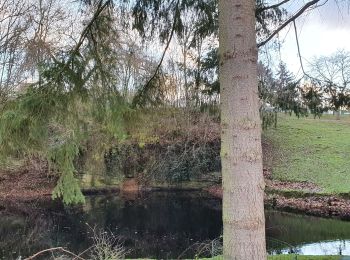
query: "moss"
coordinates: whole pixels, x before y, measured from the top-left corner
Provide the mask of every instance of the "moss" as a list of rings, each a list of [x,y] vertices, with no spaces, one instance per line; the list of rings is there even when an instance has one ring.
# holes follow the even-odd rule
[[[350,116],[343,116],[340,121],[333,120],[334,117],[324,116],[320,119],[298,118],[279,114],[278,124],[276,129],[269,129],[264,132],[264,138],[268,140],[274,146],[272,164],[268,165],[272,170],[272,177],[279,180],[288,181],[312,182],[320,187],[320,193],[329,194],[341,194],[345,196],[349,194],[350,190],[350,179],[348,178],[350,171],[350,155],[348,151],[350,150]]]
[[[311,256],[293,255],[277,255],[275,256],[270,256],[269,255],[268,260],[339,260],[341,259],[340,256]]]
[[[276,255],[274,256],[270,256],[269,255],[268,260],[339,260],[342,258],[339,256],[315,256],[289,255]],[[223,260],[223,257],[221,256],[215,256],[217,257],[209,258],[198,258],[198,260]],[[137,259],[140,260],[152,260],[150,259]]]
[[[305,198],[313,196],[323,197],[327,197],[332,195],[333,194],[323,193],[313,192],[309,192],[298,190],[280,190],[276,189],[266,188],[265,191],[268,194],[273,194],[282,195],[283,197],[290,198]]]

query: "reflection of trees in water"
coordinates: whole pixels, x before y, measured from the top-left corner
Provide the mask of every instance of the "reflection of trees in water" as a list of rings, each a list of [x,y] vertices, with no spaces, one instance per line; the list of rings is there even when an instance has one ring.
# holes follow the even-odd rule
[[[301,248],[295,245],[293,245],[285,241],[271,237],[267,236],[266,238],[267,246],[268,250],[267,250],[269,254],[275,255],[282,254],[300,254],[301,252]]]
[[[342,221],[334,219],[327,219],[302,215],[298,215],[274,211],[270,211],[266,214],[267,234],[268,237],[281,240],[295,246],[316,243],[323,241],[347,240],[350,239],[350,222]],[[268,239],[267,243],[270,248],[273,246]],[[283,244],[279,245],[276,245],[277,247],[283,249]]]
[[[50,233],[53,226],[53,221],[49,218],[45,218],[39,215],[25,216],[17,216],[9,215],[7,216],[0,216],[0,252],[2,256],[9,260],[14,259],[19,255],[25,255],[29,250],[32,251],[39,250],[46,247],[47,248],[52,246],[52,241],[50,238],[51,233]]]
[[[150,256],[158,258],[175,258],[184,250],[198,241],[202,241],[220,236],[222,227],[221,221],[220,200],[206,197],[201,197],[192,193],[183,194],[175,193],[153,192],[148,194],[139,194],[139,197],[130,200],[126,200],[120,197],[94,197],[88,200],[90,205],[86,208],[93,208],[96,210],[86,212],[85,222],[97,224],[100,227],[104,227],[117,232],[124,239],[126,247],[132,249],[128,257]],[[193,257],[193,251],[188,254]]]
[[[345,240],[341,240],[343,241],[340,241],[338,249],[338,253],[339,255],[343,255],[343,252],[346,248],[346,244]]]
[[[67,221],[67,214],[60,203],[53,202],[49,199],[35,203],[25,203],[17,205],[6,205],[3,211],[0,211],[0,259],[4,259],[8,260],[17,259],[18,256],[26,257],[44,249],[59,246],[70,248],[70,241],[75,241],[74,237],[80,239],[80,236],[71,232],[71,228],[70,221]],[[83,243],[82,247],[86,250],[86,244]]]

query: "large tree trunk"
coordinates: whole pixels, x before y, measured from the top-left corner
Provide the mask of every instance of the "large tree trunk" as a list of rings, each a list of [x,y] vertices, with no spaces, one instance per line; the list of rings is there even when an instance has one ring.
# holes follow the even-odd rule
[[[224,228],[223,235],[225,260],[266,260],[265,223],[263,199],[264,195],[264,183],[262,167],[261,128],[259,113],[259,107],[257,73],[257,52],[255,30],[255,5],[254,0],[219,0],[220,56],[221,111],[221,125],[222,129],[221,138],[221,149],[223,184],[223,218]]]

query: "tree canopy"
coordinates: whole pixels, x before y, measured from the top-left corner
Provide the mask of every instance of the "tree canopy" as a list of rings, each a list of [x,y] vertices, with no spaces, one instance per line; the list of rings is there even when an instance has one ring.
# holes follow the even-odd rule
[[[75,21],[67,19],[72,16],[68,11],[70,2],[58,7],[53,0],[40,1],[40,6],[20,5],[21,1],[12,0],[9,4],[3,6],[1,12],[15,14],[0,22],[1,29],[11,25],[5,33],[0,35],[1,44],[2,74],[0,82],[0,156],[3,162],[10,158],[19,158],[36,154],[46,158],[52,170],[59,173],[59,180],[54,192],[54,197],[60,197],[67,204],[81,202],[83,198],[76,179],[74,161],[78,155],[82,153],[92,139],[98,144],[96,158],[100,157],[106,147],[127,137],[125,126],[128,120],[133,120],[132,112],[137,108],[165,104],[166,100],[173,99],[170,103],[183,107],[182,94],[183,90],[176,92],[177,79],[175,74],[179,73],[186,76],[180,76],[182,82],[186,82],[184,89],[188,89],[187,98],[193,106],[201,107],[212,100],[217,102],[220,91],[218,76],[219,57],[218,52],[218,2],[214,0],[154,0],[119,1],[105,0],[84,1],[70,9],[78,11],[81,20]],[[257,0],[255,15],[258,46],[261,46],[274,36],[276,32],[299,16],[318,1],[311,1],[304,5],[298,13],[289,15],[281,4],[269,6],[264,0]],[[281,86],[277,96],[265,93],[267,89],[275,91],[277,86],[274,81],[273,87],[261,87],[263,99],[274,96],[274,100],[268,101],[286,110],[300,111],[295,104],[296,92],[296,82],[287,77]],[[185,61],[173,60],[175,73],[162,63],[171,63],[170,59],[164,59],[174,39],[181,43],[189,58]],[[163,47],[163,51],[152,57],[145,47],[152,41]],[[21,44],[22,39],[29,39],[25,45]],[[269,82],[268,75],[262,82]],[[292,104],[284,107],[287,101]],[[190,14],[192,21],[187,21]],[[72,32],[67,36],[66,31]]]

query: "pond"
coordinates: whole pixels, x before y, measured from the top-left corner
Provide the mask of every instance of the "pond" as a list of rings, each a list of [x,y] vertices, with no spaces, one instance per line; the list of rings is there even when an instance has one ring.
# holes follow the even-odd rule
[[[65,208],[57,203],[49,202],[32,206],[38,210],[24,214],[8,212],[4,210],[0,211],[0,259],[12,260],[21,255],[25,257],[46,248],[62,246],[76,253],[82,252],[92,244],[92,228],[111,232],[120,238],[129,252],[128,257],[132,258],[147,257],[159,259],[173,259],[179,257],[192,257],[209,241],[219,238],[222,232],[221,207],[221,200],[199,193],[159,192],[153,192],[130,196],[114,195],[95,196],[87,197],[86,206],[73,208]],[[312,255],[331,254],[337,254],[350,255],[350,222],[312,217],[272,211],[266,211],[267,246],[269,254],[296,253]]]

